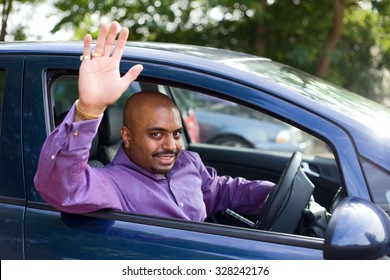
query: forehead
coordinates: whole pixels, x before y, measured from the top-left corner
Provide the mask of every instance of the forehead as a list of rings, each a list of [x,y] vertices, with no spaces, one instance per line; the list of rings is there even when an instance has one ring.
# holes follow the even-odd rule
[[[173,107],[169,108],[163,107],[158,107],[153,109],[147,110],[145,112],[144,118],[144,122],[141,122],[144,129],[151,129],[156,128],[163,129],[169,131],[174,131],[181,128],[182,124],[181,120],[180,113],[177,108]]]

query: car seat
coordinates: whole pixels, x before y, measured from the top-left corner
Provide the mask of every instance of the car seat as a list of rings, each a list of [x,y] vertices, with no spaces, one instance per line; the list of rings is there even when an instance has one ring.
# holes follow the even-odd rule
[[[114,158],[122,142],[120,130],[123,124],[123,110],[117,106],[113,105],[106,108],[103,118],[99,127],[98,133],[99,137],[99,153],[97,157],[101,162],[105,165],[111,162]]]

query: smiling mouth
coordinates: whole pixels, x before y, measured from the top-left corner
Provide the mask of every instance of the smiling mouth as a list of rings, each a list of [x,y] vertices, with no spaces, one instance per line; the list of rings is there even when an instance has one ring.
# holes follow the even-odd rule
[[[174,163],[172,162],[174,161],[176,156],[174,155],[160,155],[162,156],[157,156],[157,157],[161,163],[169,165],[168,164]]]
[[[171,151],[167,152],[160,152],[153,154],[153,157],[157,158],[160,163],[164,165],[171,165],[175,160],[178,154],[178,152],[176,151]]]

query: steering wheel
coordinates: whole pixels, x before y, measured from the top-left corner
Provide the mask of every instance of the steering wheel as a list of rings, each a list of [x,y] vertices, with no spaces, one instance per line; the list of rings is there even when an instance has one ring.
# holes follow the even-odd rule
[[[301,169],[302,155],[300,152],[296,151],[292,155],[277,184],[272,189],[265,203],[259,213],[258,219],[254,226],[256,229],[269,230],[290,233],[294,233],[296,230],[302,216],[302,211],[307,205],[311,197],[314,187],[314,186]]]

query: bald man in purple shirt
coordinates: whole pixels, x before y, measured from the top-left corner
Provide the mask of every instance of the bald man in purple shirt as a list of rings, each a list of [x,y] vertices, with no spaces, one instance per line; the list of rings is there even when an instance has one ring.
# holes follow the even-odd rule
[[[124,121],[121,132],[123,142],[112,163],[102,168],[93,168],[88,165],[89,151],[106,107],[114,103],[138,76],[143,69],[141,65],[134,66],[121,78],[119,65],[125,43],[129,32],[127,28],[122,28],[114,48],[115,37],[120,27],[116,21],[109,26],[103,25],[100,31],[94,51],[90,52],[92,37],[88,34],[85,39],[79,78],[79,97],[63,121],[46,140],[42,149],[34,181],[36,188],[46,201],[61,211],[73,213],[85,213],[105,209],[113,209],[136,213],[199,221],[203,221],[208,217],[221,210],[228,208],[244,213],[257,213],[264,203],[274,183],[264,181],[250,181],[243,178],[232,178],[228,176],[218,176],[213,168],[204,166],[198,154],[183,149],[182,134],[183,129],[179,111],[169,97],[157,92],[143,92],[135,94],[127,100],[124,110]]]

